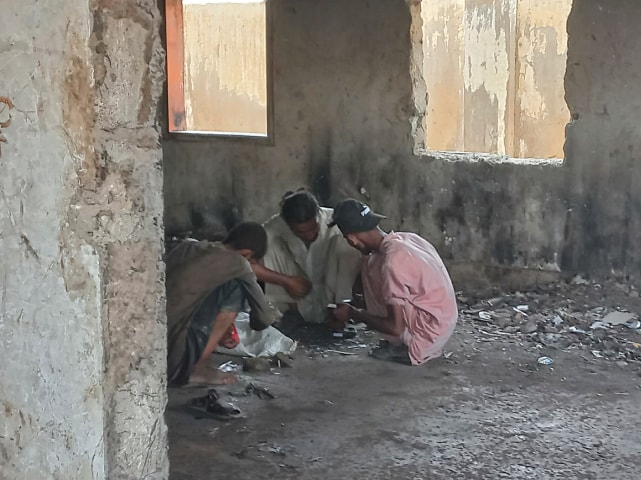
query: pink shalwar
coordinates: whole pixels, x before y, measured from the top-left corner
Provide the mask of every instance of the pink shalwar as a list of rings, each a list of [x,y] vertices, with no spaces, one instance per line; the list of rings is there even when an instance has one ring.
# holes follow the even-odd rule
[[[405,330],[401,338],[397,339],[407,345],[412,365],[419,365],[442,354],[443,348],[453,333],[458,315],[455,293],[448,273],[436,249],[422,237],[412,233],[398,233],[390,232],[383,240],[379,250],[370,255],[363,264],[362,270],[365,298],[368,312],[377,316],[388,316],[387,305],[402,305],[405,324]]]

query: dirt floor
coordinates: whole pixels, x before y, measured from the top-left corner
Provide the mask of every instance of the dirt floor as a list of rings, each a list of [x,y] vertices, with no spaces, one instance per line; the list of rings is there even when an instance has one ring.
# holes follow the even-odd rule
[[[356,341],[343,340],[332,345],[309,329],[297,332],[301,341],[293,368],[277,368],[261,374],[244,374],[240,385],[216,389],[222,394],[242,391],[248,381],[269,389],[278,398],[265,400],[255,396],[224,396],[242,409],[247,418],[226,422],[196,418],[182,410],[187,401],[207,390],[171,389],[167,417],[170,435],[171,479],[368,479],[576,479],[637,480],[641,474],[641,364],[632,351],[641,343],[641,330],[622,326],[599,332],[585,327],[587,334],[575,333],[580,320],[587,324],[615,309],[641,312],[641,303],[635,289],[618,283],[600,284],[578,281],[573,284],[557,284],[526,293],[485,292],[485,298],[493,297],[492,305],[479,297],[461,296],[461,321],[447,349],[451,355],[419,367],[406,367],[369,358],[366,351],[375,340],[373,332],[362,332]],[[522,326],[516,332],[503,322],[480,320],[475,304],[492,312],[498,293],[504,310],[527,303],[529,318],[537,314],[537,332]],[[549,329],[573,338],[561,347],[542,342]],[[538,364],[541,356],[551,357],[553,365]],[[329,348],[356,354],[350,355],[328,352]],[[214,366],[228,358],[216,357]],[[554,319],[559,312],[564,323]],[[516,321],[523,315],[515,310]]]

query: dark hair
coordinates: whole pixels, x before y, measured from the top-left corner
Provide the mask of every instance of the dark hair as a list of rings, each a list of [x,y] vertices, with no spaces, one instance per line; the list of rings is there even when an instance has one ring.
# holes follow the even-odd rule
[[[315,197],[311,192],[304,190],[300,190],[296,192],[287,192],[283,198],[281,205],[281,216],[288,225],[295,225],[305,223],[316,218],[320,209],[319,203]]]
[[[223,244],[231,246],[235,250],[247,249],[253,252],[253,256],[257,261],[264,257],[267,249],[267,235],[263,226],[255,222],[242,222],[232,228],[223,241]]]

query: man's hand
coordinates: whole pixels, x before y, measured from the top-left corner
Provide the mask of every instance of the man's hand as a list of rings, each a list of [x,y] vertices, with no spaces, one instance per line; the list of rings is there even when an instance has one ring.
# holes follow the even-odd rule
[[[300,276],[288,276],[274,271],[267,268],[263,265],[259,263],[253,263],[251,266],[258,280],[263,282],[282,286],[293,299],[299,299],[305,296],[311,291],[312,285],[308,280]]]
[[[332,309],[332,318],[334,322],[331,323],[335,324],[340,323],[344,327],[350,319],[352,319],[357,311],[355,308],[348,304],[339,304],[336,308]]]
[[[295,299],[299,299],[307,295],[311,291],[312,285],[308,280],[302,277],[295,276],[291,276],[284,279],[283,286],[287,292],[291,297]]]

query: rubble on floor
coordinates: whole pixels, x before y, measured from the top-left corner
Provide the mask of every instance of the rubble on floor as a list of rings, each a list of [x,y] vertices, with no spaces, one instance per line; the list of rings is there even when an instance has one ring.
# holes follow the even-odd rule
[[[593,357],[617,361],[622,364],[641,363],[641,324],[638,313],[639,293],[635,286],[613,280],[601,283],[595,282],[577,276],[568,282],[564,281],[539,287],[527,292],[500,293],[488,298],[458,295],[461,324],[473,324],[477,334],[482,338],[510,337],[517,341],[538,349],[582,350]]]

